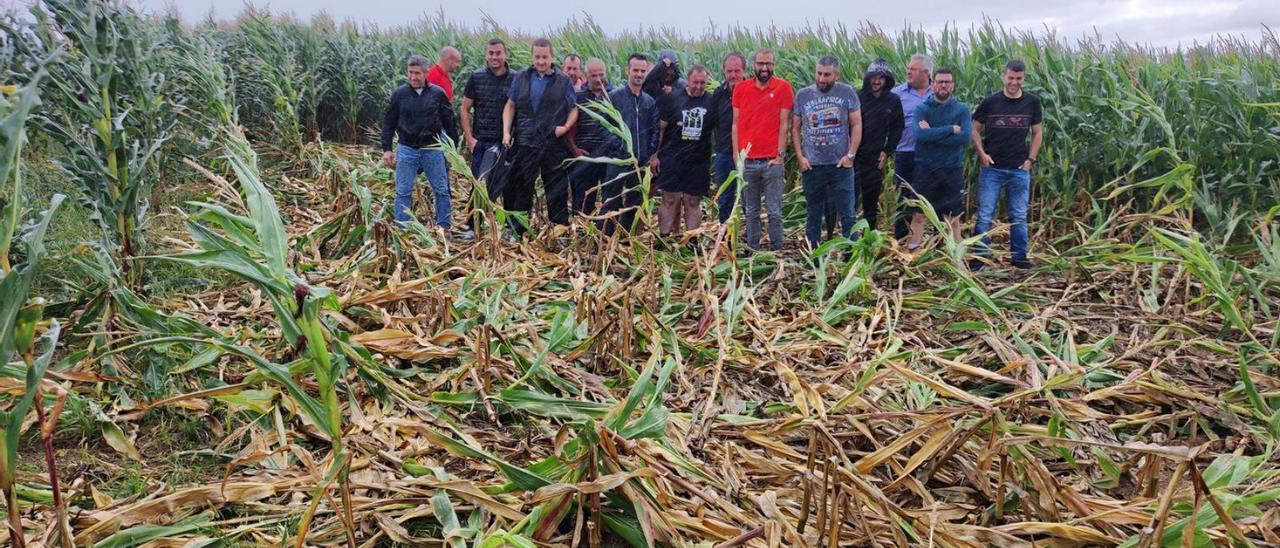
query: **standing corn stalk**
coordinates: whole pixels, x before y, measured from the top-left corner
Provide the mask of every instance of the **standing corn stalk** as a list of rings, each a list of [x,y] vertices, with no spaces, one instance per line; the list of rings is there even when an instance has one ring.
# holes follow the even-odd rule
[[[25,253],[25,262],[12,266],[8,260],[18,223],[23,215],[24,193],[19,165],[21,149],[25,138],[24,126],[29,114],[39,102],[36,90],[40,77],[38,73],[27,86],[17,91],[14,102],[0,94],[0,199],[0,284],[0,365],[6,365],[16,353],[25,368],[22,389],[0,414],[0,489],[4,495],[9,524],[9,538],[12,545],[21,548],[25,545],[15,486],[18,441],[28,412],[35,405],[47,451],[53,450],[48,440],[59,410],[55,408],[47,425],[40,394],[44,373],[51,362],[60,330],[57,321],[49,323],[41,339],[44,345],[37,345],[36,334],[42,323],[44,299],[29,297],[31,286],[36,277],[38,264],[44,254],[43,237],[53,213],[64,197],[56,194],[49,208],[42,213],[37,221],[16,238]],[[57,481],[53,455],[48,453],[50,481],[58,514],[59,532],[64,545],[70,546],[71,541]],[[44,346],[44,352],[36,355],[38,346]]]

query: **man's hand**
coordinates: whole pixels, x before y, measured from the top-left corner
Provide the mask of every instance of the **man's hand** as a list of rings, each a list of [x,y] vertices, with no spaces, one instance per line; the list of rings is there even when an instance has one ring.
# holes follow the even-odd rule
[[[1022,163],[1021,168],[1022,170],[1030,172],[1034,164],[1032,160],[1028,159]]]
[[[808,159],[803,155],[798,155],[797,159],[800,171],[805,172],[809,171],[812,167]],[[770,164],[774,164],[774,161],[771,161]]]
[[[919,121],[918,126],[921,129],[928,129],[931,127],[930,126],[926,120],[923,120]]]
[[[660,160],[656,154],[651,156],[648,160],[648,166],[652,174],[656,175],[660,173]]]
[[[952,132],[953,134],[957,134],[961,133],[962,129],[961,126],[957,125],[952,125]]]
[[[573,157],[582,157],[588,155],[588,151],[582,148],[576,146],[570,150]]]
[[[992,157],[988,154],[984,152],[980,152],[979,157],[980,163],[982,167],[987,167],[991,166],[994,162]]]
[[[476,145],[478,141],[473,136],[467,135],[465,139],[468,150],[474,153]]]
[[[785,159],[783,156],[779,155],[770,160],[767,165],[772,166],[776,165],[780,166],[785,164]],[[805,164],[807,166],[807,160]]]
[[[877,169],[883,169],[887,161],[887,154],[883,151],[879,153],[877,164]]]
[[[385,166],[390,167],[394,167],[396,158],[395,157],[395,153],[392,151],[385,151],[382,157],[382,162]]]
[[[504,133],[502,141],[504,148],[511,148],[514,143],[512,137],[510,133]]]
[[[556,138],[562,137],[568,132],[569,128],[566,126],[556,126],[554,130],[554,134]]]
[[[853,164],[853,159],[850,155],[845,155],[837,162],[837,167],[842,168],[851,168]]]

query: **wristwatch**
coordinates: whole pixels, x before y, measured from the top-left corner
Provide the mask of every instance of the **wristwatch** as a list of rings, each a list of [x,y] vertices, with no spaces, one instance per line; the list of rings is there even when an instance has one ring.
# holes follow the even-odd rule
[[[851,160],[855,159],[856,153],[852,152],[845,154],[845,157]]]

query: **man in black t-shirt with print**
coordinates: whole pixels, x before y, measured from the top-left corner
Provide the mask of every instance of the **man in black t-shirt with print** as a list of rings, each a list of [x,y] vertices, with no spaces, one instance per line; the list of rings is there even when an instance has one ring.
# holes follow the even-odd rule
[[[657,155],[650,160],[649,167],[656,175],[655,186],[664,192],[658,214],[659,230],[663,237],[677,234],[683,218],[686,231],[701,227],[701,198],[707,195],[710,184],[711,160],[711,138],[717,122],[711,96],[705,92],[710,72],[703,65],[693,64],[686,76],[686,85],[662,96],[658,103],[660,126],[660,142]]]
[[[1030,191],[1031,175],[1043,138],[1041,101],[1039,97],[1022,89],[1026,68],[1022,61],[1012,60],[1006,64],[1003,76],[1003,90],[984,99],[974,113],[972,139],[981,167],[977,191],[978,199],[978,211],[975,232],[984,236],[978,253],[986,255],[991,240],[986,234],[991,229],[1000,194],[1004,192],[1011,224],[1010,231],[1011,262],[1016,268],[1029,269],[1033,266],[1027,257],[1028,241],[1027,214]],[[985,264],[979,258],[969,262],[972,269],[980,269]]]

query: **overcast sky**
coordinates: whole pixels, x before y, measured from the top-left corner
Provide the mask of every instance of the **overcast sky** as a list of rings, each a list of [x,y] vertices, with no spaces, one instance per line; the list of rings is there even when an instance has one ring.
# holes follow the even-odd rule
[[[988,15],[1008,27],[1041,31],[1047,26],[1056,29],[1060,37],[1072,38],[1098,32],[1107,42],[1115,39],[1159,46],[1189,45],[1195,41],[1203,42],[1218,34],[1241,35],[1256,42],[1264,32],[1263,25],[1280,28],[1280,0],[990,0],[982,2],[939,0],[853,2],[846,0],[672,0],[573,2],[517,0],[463,0],[445,3],[408,0],[258,0],[254,4],[278,13],[290,11],[304,20],[324,10],[336,19],[366,21],[388,28],[441,10],[449,20],[477,25],[487,13],[504,27],[534,33],[559,26],[572,16],[589,13],[609,34],[642,27],[666,26],[690,35],[701,35],[713,21],[720,28],[733,25],[794,27],[817,21],[842,22],[852,27],[867,20],[892,33],[908,25],[934,31],[951,22],[964,28]],[[188,22],[197,20],[212,12],[216,18],[231,18],[240,12],[244,4],[234,0],[130,0],[155,12],[174,5]]]

